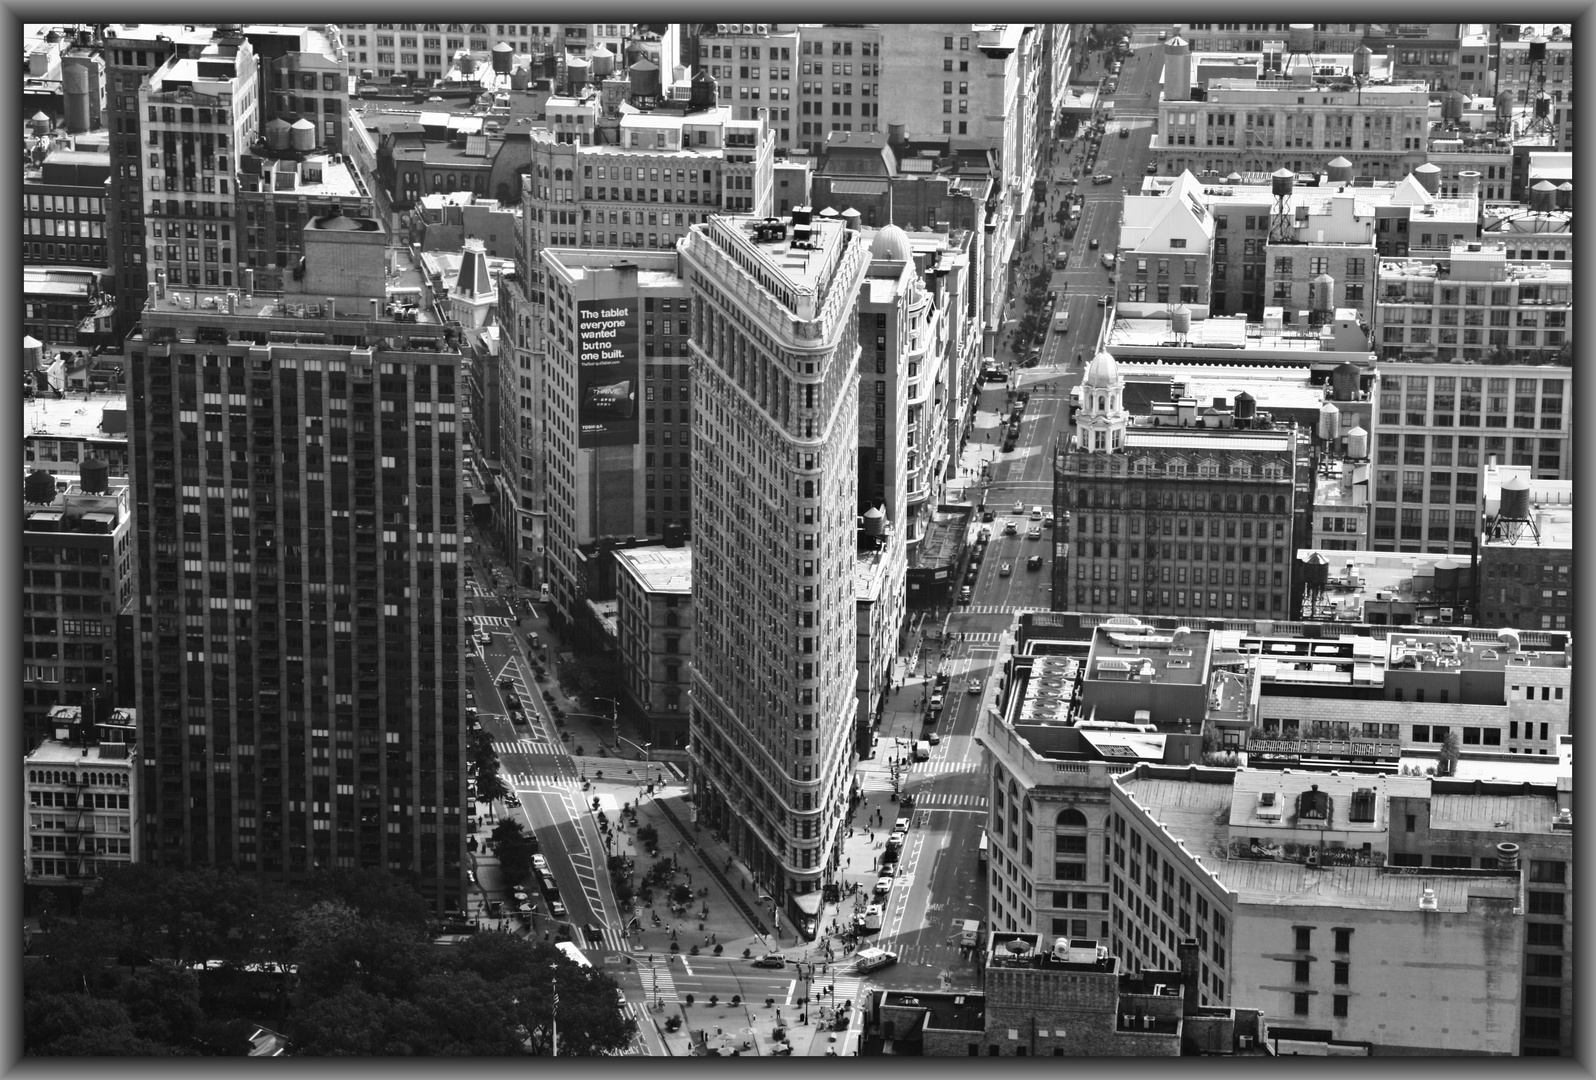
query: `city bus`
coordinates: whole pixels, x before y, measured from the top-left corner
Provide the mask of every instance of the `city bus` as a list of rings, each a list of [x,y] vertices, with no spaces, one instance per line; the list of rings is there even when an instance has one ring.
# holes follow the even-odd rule
[[[568,959],[581,968],[592,968],[592,965],[583,952],[573,943],[569,941],[561,941],[556,943],[556,948]]]

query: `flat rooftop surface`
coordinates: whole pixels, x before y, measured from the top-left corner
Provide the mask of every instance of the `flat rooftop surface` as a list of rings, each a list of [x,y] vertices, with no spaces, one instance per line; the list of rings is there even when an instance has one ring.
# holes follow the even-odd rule
[[[125,393],[82,393],[66,390],[66,396],[59,400],[51,396],[38,396],[23,402],[23,438],[72,439],[104,439],[127,442],[126,425],[127,398]],[[107,431],[101,427],[107,409],[120,412],[123,418],[119,430]]]
[[[1119,781],[1122,788],[1173,836],[1183,841],[1190,852],[1211,866],[1215,858],[1223,858],[1229,843],[1229,826],[1235,792],[1233,784],[1192,782],[1179,780],[1122,777]]]
[[[1302,864],[1261,860],[1229,860],[1216,868],[1217,877],[1245,903],[1284,906],[1321,905],[1372,910],[1416,911],[1426,889],[1433,890],[1440,911],[1466,913],[1471,894],[1515,899],[1519,888],[1514,878],[1468,877],[1384,872],[1381,868],[1336,866],[1311,869]]]
[[[1431,799],[1430,816],[1431,828],[1478,832],[1502,831],[1544,833],[1550,831],[1557,814],[1557,800],[1554,794],[1521,796],[1434,794]],[[1547,777],[1545,781],[1555,783],[1554,777]]]
[[[662,545],[620,549],[615,549],[615,556],[632,568],[636,575],[651,592],[664,592],[686,594],[691,591],[692,559],[691,547],[685,544],[680,547],[669,547]]]

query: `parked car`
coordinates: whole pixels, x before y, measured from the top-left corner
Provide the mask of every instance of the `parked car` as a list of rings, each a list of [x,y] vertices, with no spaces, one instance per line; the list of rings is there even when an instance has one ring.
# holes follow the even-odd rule
[[[1113,269],[1116,262],[1116,257],[1114,253],[1104,253],[1101,257],[1101,261],[1103,266],[1108,269]]]

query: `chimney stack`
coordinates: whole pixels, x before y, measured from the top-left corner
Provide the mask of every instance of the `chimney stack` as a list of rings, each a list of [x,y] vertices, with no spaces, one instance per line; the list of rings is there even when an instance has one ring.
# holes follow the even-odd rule
[[[1177,945],[1177,955],[1182,975],[1182,983],[1184,1000],[1183,1011],[1186,1015],[1193,1015],[1199,1010],[1200,992],[1200,971],[1198,942],[1194,939],[1180,939]]]

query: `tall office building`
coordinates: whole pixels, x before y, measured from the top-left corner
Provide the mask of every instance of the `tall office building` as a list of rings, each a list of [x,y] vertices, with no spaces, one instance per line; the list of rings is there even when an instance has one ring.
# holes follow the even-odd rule
[[[691,362],[688,349],[689,300],[676,253],[546,248],[541,253],[551,331],[547,336],[546,437],[543,452],[548,458],[549,508],[545,567],[554,605],[580,633],[590,598],[613,596],[615,569],[604,553],[612,543],[629,537],[680,538],[690,525]]]
[[[552,247],[633,251],[638,260],[673,251],[687,229],[724,210],[762,216],[770,212],[774,142],[765,118],[735,120],[730,109],[714,104],[714,83],[700,72],[686,100],[619,93],[627,84],[610,78],[602,95],[585,86],[576,96],[548,98],[546,128],[530,132],[530,182],[524,186],[516,243],[516,270],[501,280],[500,310],[506,329],[500,386],[502,471],[498,499],[499,518],[522,585],[559,584],[545,553],[554,539],[557,487],[547,450],[563,436],[553,426],[555,389],[544,373],[559,361],[550,355],[554,308],[547,296],[552,284],[539,252]],[[556,591],[553,611],[557,627],[573,617],[572,599]]]
[[[124,329],[136,320],[145,296],[148,272],[145,263],[145,178],[143,168],[146,153],[140,119],[145,113],[139,94],[141,82],[173,56],[194,56],[213,38],[211,26],[136,23],[109,25],[103,32],[107,84],[105,124],[110,134],[112,168],[106,202],[109,264],[115,272],[114,292],[118,299],[118,326]]]
[[[304,274],[285,281],[291,293],[245,295],[151,285],[139,329],[127,339],[140,604],[136,682],[144,763],[144,849],[148,860],[170,866],[227,865],[293,880],[318,868],[379,868],[411,882],[439,911],[459,907],[462,891],[461,514],[456,398],[461,360],[453,329],[442,324],[420,271],[391,261],[386,231],[374,220],[333,216],[306,225]]]
[[[140,157],[147,157],[149,202],[147,238],[148,265],[158,281],[191,285],[234,285],[233,186],[237,181],[240,155],[258,130],[259,104],[256,58],[242,34],[220,34],[196,56],[173,56],[141,84],[139,91],[143,134]]]
[[[789,923],[813,938],[824,884],[834,867],[849,794],[856,676],[855,597],[859,342],[856,306],[871,253],[856,220],[813,219],[805,207],[783,223],[748,217],[715,217],[690,229],[680,248],[692,297],[694,602],[695,649],[691,757],[699,821],[725,834]]]
[[[94,720],[103,719],[132,689],[119,683],[114,641],[118,619],[133,597],[133,543],[128,480],[110,478],[106,461],[87,457],[67,475],[41,469],[30,474],[24,483],[23,532],[23,675],[21,733],[29,748],[54,732],[49,717],[57,707],[77,707]]]
[[[1187,397],[1133,422],[1124,402],[1125,381],[1114,358],[1104,351],[1088,363],[1081,386],[1082,404],[1069,443],[1058,450],[1055,461],[1054,606],[1125,615],[1177,613],[1224,618],[1283,617],[1291,594],[1292,552],[1306,540],[1311,497],[1305,441],[1297,429],[1258,412],[1252,394],[1237,393],[1233,406],[1221,397],[1210,407]]]

